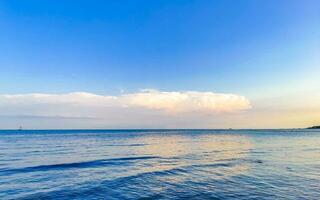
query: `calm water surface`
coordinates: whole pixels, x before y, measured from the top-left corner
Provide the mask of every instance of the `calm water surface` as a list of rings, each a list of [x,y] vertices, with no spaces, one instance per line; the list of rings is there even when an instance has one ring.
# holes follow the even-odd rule
[[[156,130],[133,131],[89,130],[53,130],[49,131],[0,131],[0,200],[13,199],[108,199],[237,199],[320,199],[320,131],[314,130]]]

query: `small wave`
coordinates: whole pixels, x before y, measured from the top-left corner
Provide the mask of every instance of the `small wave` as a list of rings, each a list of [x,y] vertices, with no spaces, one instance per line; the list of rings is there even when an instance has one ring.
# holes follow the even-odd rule
[[[105,159],[89,161],[81,162],[67,163],[57,164],[47,165],[43,165],[28,167],[22,168],[10,169],[0,170],[0,174],[8,175],[18,173],[23,173],[39,171],[59,170],[64,169],[82,168],[86,168],[99,167],[109,165],[119,165],[119,164],[123,165],[125,161],[143,160],[150,159],[160,158],[161,157],[151,156],[145,156],[141,157],[125,157],[119,158]]]
[[[88,182],[81,186],[75,189],[77,190],[75,192],[65,188],[60,190],[56,190],[48,192],[42,192],[36,193],[21,199],[43,199],[49,197],[54,197],[54,199],[70,199],[80,197],[86,199],[96,198],[97,194],[105,194],[104,199],[112,199],[115,197],[119,198],[121,194],[117,192],[114,188],[118,188],[125,187],[129,185],[137,185],[141,186],[141,183],[156,184],[157,182],[155,181],[156,177],[177,176],[189,176],[196,168],[209,167],[231,167],[237,164],[235,163],[211,163],[213,164],[195,165],[188,165],[170,169],[164,170],[159,170],[147,172],[143,172],[127,176],[115,178],[110,180],[104,180],[97,182]],[[144,197],[140,193],[136,199],[155,199],[163,197],[161,194],[155,194],[150,196]],[[133,196],[137,195],[135,190],[130,191]],[[138,188],[142,191],[144,188]],[[96,196],[90,196],[95,194]]]
[[[196,165],[193,165],[193,167],[231,167],[235,165],[235,163],[213,163],[211,164]]]
[[[79,197],[82,199],[96,199],[99,193],[104,195],[102,199],[119,199],[121,195],[113,189],[117,188],[122,187],[129,184],[134,185],[140,185],[141,187],[141,182],[153,181],[155,177],[160,176],[167,176],[180,175],[183,173],[187,173],[187,171],[182,168],[174,168],[174,169],[154,171],[150,172],[144,172],[122,177],[116,178],[109,180],[104,180],[96,182],[88,182],[78,187],[73,188],[73,190],[66,188],[59,189],[46,192],[41,192],[35,193],[21,198],[18,200],[41,199],[75,199]],[[142,197],[136,199],[152,199],[158,197],[160,198],[162,196],[160,194],[156,194],[149,197]],[[135,190],[130,192],[135,193]],[[113,194],[111,194],[112,189],[113,190]],[[138,188],[142,190],[144,188]]]
[[[103,146],[122,146],[120,147],[124,146],[126,147],[135,146],[145,146],[148,144],[110,144],[106,145]]]
[[[221,162],[225,162],[225,163],[229,162],[232,163],[230,162],[250,163],[258,163],[260,164],[264,162],[264,161],[259,159],[243,158],[232,158],[228,159],[221,159],[216,161]]]

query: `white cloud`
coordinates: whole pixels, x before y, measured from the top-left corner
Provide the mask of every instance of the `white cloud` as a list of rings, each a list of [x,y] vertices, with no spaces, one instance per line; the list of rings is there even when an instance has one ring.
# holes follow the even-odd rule
[[[218,94],[210,92],[197,92],[193,91],[185,92],[162,92],[155,90],[143,90],[142,92],[136,93],[121,96],[120,98],[123,99],[125,104],[131,106],[139,106],[150,109],[155,109],[164,110],[170,112],[203,112],[207,113],[212,112],[227,112],[241,110],[250,108],[250,103],[245,97],[231,94]]]
[[[248,109],[251,107],[248,99],[242,96],[231,94],[222,94],[210,92],[198,92],[194,91],[180,92],[164,92],[156,90],[143,90],[137,93],[123,94],[116,96],[105,96],[82,92],[78,92],[63,94],[41,94],[37,93],[29,94],[0,95],[0,115],[5,116],[39,116],[44,116],[45,120],[51,116],[56,118],[61,115],[61,120],[68,118],[76,120],[78,118],[92,118],[91,122],[97,119],[92,126],[98,125],[115,126],[138,125],[142,127],[145,125],[156,126],[165,126],[169,123],[168,118],[172,119],[170,123],[174,123],[177,119],[182,124],[185,118],[191,121],[197,121],[192,119],[201,116],[207,116],[211,114],[229,113]],[[81,123],[86,123],[83,119]]]
[[[72,92],[74,93],[60,94],[44,94],[38,93],[26,94],[4,95],[0,95],[0,103],[5,104],[3,103],[12,104],[72,104],[77,105],[75,104],[86,106],[91,106],[104,105],[109,103],[113,100],[117,98],[115,97],[109,96],[105,96],[97,95],[89,93],[81,92]]]

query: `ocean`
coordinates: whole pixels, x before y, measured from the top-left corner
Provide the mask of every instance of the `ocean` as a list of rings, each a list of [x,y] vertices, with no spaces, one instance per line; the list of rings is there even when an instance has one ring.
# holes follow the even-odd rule
[[[287,199],[320,199],[320,130],[293,129],[291,130],[42,130],[0,131],[0,200],[6,200],[10,199],[29,200],[54,199],[63,200],[130,199],[224,199],[260,199]]]

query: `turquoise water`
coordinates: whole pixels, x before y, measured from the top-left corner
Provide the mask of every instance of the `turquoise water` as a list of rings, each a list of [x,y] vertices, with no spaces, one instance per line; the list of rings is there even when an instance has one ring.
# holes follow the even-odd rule
[[[0,200],[13,199],[129,199],[241,199],[320,199],[320,130],[304,130],[299,130],[133,130],[86,130],[0,131]]]

